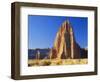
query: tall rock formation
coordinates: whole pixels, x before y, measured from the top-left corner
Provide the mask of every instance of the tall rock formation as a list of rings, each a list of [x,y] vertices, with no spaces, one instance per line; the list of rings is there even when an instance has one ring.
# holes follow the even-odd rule
[[[64,22],[61,26],[58,32],[57,33],[54,43],[54,45],[49,54],[49,58],[52,59],[75,59],[80,58],[80,46],[76,43],[74,35],[73,30],[68,20]]]

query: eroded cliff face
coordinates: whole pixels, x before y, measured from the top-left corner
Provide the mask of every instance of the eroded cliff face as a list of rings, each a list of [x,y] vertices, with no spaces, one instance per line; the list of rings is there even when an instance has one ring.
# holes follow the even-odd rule
[[[76,42],[74,36],[73,30],[68,20],[64,22],[61,26],[58,32],[57,32],[53,47],[50,51],[49,56],[50,59],[75,59],[80,58],[80,48],[78,44]]]

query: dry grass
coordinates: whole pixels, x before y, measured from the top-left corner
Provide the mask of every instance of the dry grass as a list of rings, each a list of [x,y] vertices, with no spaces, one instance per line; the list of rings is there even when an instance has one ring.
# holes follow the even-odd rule
[[[59,59],[61,60],[55,59],[53,59],[49,60],[51,59],[47,59],[39,60],[32,59],[28,60],[28,66],[47,66],[60,65],[69,65],[82,64],[87,64],[88,63],[88,59]]]

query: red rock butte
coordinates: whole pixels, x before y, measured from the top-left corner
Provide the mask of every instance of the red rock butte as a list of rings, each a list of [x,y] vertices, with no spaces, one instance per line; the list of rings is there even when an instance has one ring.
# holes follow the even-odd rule
[[[68,21],[64,21],[58,31],[56,35],[56,36],[53,47],[50,51],[49,56],[50,59],[79,59],[80,57],[80,46],[76,43],[73,30],[69,21],[67,20]]]

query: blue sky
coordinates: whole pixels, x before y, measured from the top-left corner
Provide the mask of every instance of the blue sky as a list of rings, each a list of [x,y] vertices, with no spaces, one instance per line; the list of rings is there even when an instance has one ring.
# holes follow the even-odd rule
[[[57,16],[41,16],[33,15],[29,15],[28,18],[28,47],[29,49],[42,48],[49,48],[53,47],[54,42],[56,35],[56,34],[59,29],[61,25],[65,20],[69,20],[70,23],[73,29],[75,38],[77,43],[81,46],[80,47],[84,48],[87,47],[88,31],[87,27],[88,25],[88,19],[85,17],[73,17]]]

